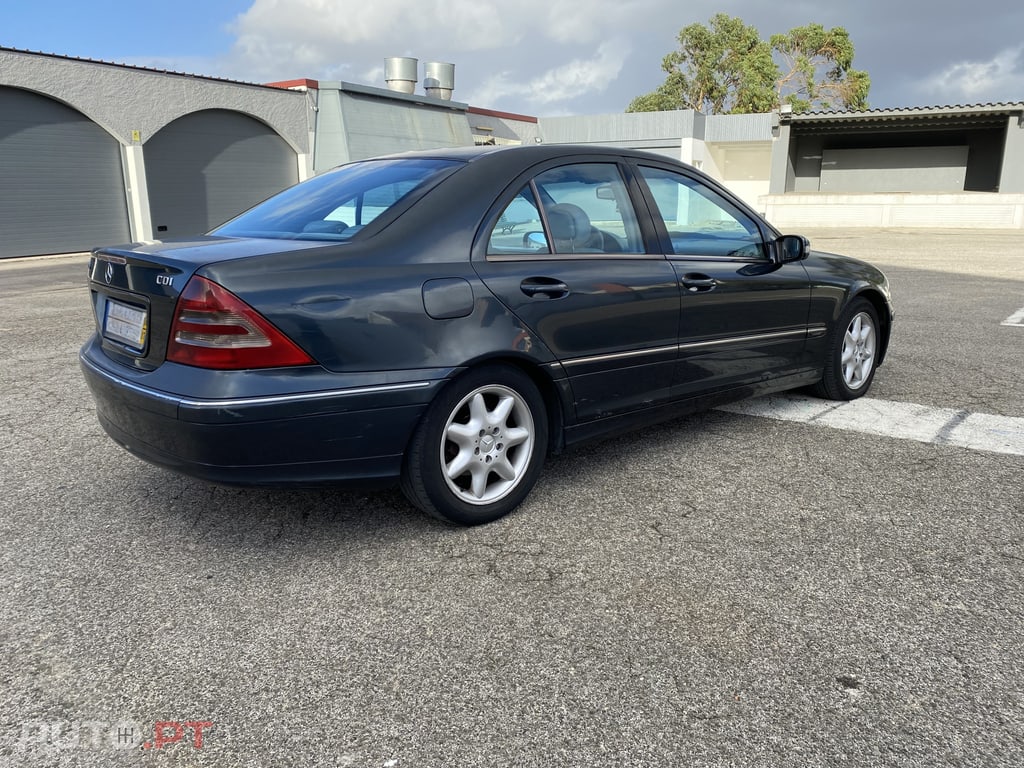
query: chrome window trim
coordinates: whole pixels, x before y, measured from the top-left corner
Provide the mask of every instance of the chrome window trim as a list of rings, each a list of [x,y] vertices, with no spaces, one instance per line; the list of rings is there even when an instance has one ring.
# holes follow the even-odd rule
[[[659,354],[667,352],[674,352],[678,351],[678,345],[669,345],[660,347],[605,354],[564,360],[562,364],[569,366],[609,360],[628,359],[626,358]]]
[[[736,343],[744,343],[796,337],[806,337],[809,329],[803,328],[792,330],[725,338],[700,342],[693,342],[679,345],[680,351],[700,349],[710,347],[723,346]]]
[[[729,264],[746,263],[757,265],[771,264],[771,258],[743,256],[717,255],[712,256],[692,254],[683,254],[669,253],[664,256],[670,262],[686,261],[687,262],[724,262]]]
[[[563,360],[562,365],[569,366],[605,361],[619,360],[642,356],[662,354],[668,352],[677,352],[724,346],[739,343],[747,343],[759,341],[768,341],[779,339],[818,336],[825,334],[825,326],[816,326],[812,328],[804,328],[760,334],[737,336],[720,339],[627,351]]]
[[[654,254],[604,253],[600,252],[588,253],[549,253],[544,252],[536,254],[530,253],[516,254],[510,253],[502,254],[486,253],[486,260],[494,262],[539,261],[570,261],[593,260],[652,260],[665,261],[666,257],[661,254]]]

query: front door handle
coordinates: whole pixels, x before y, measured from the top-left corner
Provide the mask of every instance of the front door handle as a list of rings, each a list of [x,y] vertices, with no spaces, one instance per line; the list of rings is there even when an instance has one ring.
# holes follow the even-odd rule
[[[703,274],[695,273],[684,275],[681,280],[682,284],[688,292],[694,293],[699,292],[707,292],[715,289],[718,283],[715,279]]]
[[[533,277],[523,280],[520,286],[522,292],[529,297],[535,297],[539,296],[553,299],[562,298],[569,295],[569,287],[565,283],[552,278],[540,277]]]

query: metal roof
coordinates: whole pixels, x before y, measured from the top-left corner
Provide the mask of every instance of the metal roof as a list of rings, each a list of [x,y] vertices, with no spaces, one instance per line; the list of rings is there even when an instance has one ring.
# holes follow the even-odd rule
[[[443,99],[423,94],[407,94],[389,89],[340,81],[319,81],[320,89],[335,87],[339,90],[346,93],[404,102],[419,106],[436,107],[459,112],[464,112],[468,110],[468,104],[456,101]]]
[[[1024,101],[1017,102],[992,103],[969,105],[928,106],[874,109],[859,111],[838,111],[832,110],[801,113],[784,113],[780,115],[782,122],[833,122],[857,120],[872,120],[876,121],[887,120],[917,120],[935,117],[965,117],[1009,115],[1024,111]]]

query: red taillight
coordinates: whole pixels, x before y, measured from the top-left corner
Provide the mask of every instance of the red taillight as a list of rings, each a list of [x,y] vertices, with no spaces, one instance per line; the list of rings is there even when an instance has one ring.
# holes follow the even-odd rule
[[[203,277],[193,276],[179,297],[169,338],[166,360],[204,368],[223,369],[246,369],[306,365],[314,362],[308,355],[251,307],[225,288]]]

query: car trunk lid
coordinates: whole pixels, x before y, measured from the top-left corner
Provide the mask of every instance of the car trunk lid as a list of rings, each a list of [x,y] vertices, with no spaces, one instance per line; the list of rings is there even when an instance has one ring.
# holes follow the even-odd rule
[[[154,370],[164,362],[175,309],[180,295],[192,276],[199,268],[208,264],[287,251],[324,247],[324,242],[202,237],[188,240],[132,244],[128,246],[95,249],[89,263],[89,280],[97,333],[107,356],[120,363],[142,370]]]

